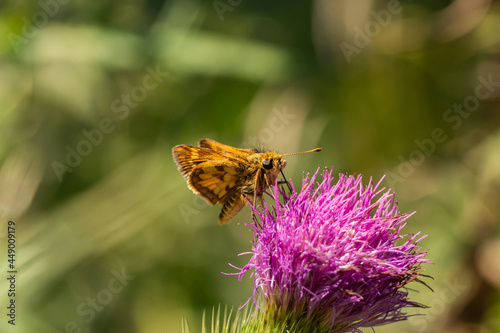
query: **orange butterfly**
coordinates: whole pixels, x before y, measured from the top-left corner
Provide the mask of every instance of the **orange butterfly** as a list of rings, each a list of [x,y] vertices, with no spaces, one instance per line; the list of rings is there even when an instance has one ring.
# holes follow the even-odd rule
[[[241,149],[222,144],[210,139],[201,139],[198,143],[198,147],[189,145],[176,145],[172,150],[174,160],[178,166],[178,169],[186,180],[190,189],[204,198],[212,205],[219,203],[223,206],[219,218],[220,224],[228,223],[245,205],[245,197],[255,202],[256,198],[262,199],[262,194],[270,185],[275,184],[277,178],[287,164],[283,156],[300,154],[302,153],[288,154],[280,154],[270,151],[260,152],[255,149]],[[321,151],[321,148],[317,148],[303,153]]]

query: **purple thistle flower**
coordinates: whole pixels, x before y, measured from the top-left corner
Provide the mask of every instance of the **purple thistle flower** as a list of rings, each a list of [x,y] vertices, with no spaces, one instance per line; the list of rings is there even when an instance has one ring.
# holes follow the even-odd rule
[[[258,210],[254,207],[254,244],[249,262],[238,274],[240,281],[246,272],[252,270],[251,276],[254,280],[253,299],[256,306],[263,305],[268,317],[277,322],[285,322],[297,328],[297,322],[303,322],[318,331],[359,332],[358,327],[370,327],[407,319],[407,315],[401,311],[406,307],[426,307],[408,300],[408,290],[403,286],[421,277],[421,264],[430,262],[424,258],[426,253],[416,244],[426,236],[418,238],[419,234],[404,235],[400,234],[410,214],[401,214],[390,190],[378,189],[380,182],[373,187],[371,178],[367,186],[363,186],[361,176],[340,175],[335,185],[330,171],[323,172],[321,181],[314,186],[319,169],[309,180],[307,175],[303,180],[301,190],[298,194],[293,186],[291,197],[286,199],[274,185],[275,207]],[[285,198],[285,204],[279,203],[279,194]]]

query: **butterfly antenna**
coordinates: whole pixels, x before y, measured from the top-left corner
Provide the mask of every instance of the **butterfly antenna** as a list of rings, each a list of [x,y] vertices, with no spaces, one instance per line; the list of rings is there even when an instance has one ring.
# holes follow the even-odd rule
[[[313,152],[318,152],[322,151],[322,148],[317,148],[310,150],[296,153],[284,154],[282,155],[284,156],[288,156],[301,154]]]

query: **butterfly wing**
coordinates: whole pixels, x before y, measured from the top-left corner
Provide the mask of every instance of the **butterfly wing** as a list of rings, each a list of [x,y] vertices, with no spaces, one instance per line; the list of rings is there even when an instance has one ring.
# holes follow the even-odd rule
[[[201,164],[214,159],[223,159],[227,158],[227,156],[211,149],[202,148],[189,145],[178,145],[172,148],[172,154],[175,162],[178,166],[178,169],[184,177],[187,179],[189,175],[197,165]]]
[[[248,163],[244,155],[235,155],[227,152],[219,151],[203,147],[196,147],[188,145],[179,145],[174,147],[172,151],[174,160],[178,166],[178,169],[186,180],[190,189],[197,194],[199,194],[206,199],[212,204],[218,203],[237,183],[240,176],[245,170],[245,163]]]
[[[199,147],[188,145],[178,145],[172,148],[172,152],[174,160],[178,166],[178,169],[185,178],[193,169],[193,168],[202,163],[215,160],[235,160],[239,163],[248,163],[247,157],[251,154],[255,154],[255,150],[241,149],[235,148],[222,144],[210,139],[201,139],[199,142]]]
[[[191,173],[188,180],[188,186],[196,193],[200,194],[212,204],[219,203],[224,203],[226,195],[236,187],[241,173],[244,172],[244,168],[237,162],[225,159],[213,160],[202,163],[196,166]]]
[[[198,143],[199,148],[200,147],[212,149],[212,150],[222,152],[228,152],[235,155],[242,155],[247,156],[247,155],[255,153],[259,151],[252,149],[246,149],[236,148],[223,144],[211,139],[206,138],[204,139],[200,139]]]

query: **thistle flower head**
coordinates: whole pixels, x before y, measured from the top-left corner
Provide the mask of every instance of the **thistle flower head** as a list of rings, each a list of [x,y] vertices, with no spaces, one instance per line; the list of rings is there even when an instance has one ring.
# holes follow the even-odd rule
[[[429,262],[423,257],[427,254],[417,244],[423,237],[418,234],[405,235],[400,233],[410,215],[399,213],[393,192],[380,190],[371,181],[364,187],[361,176],[339,175],[339,180],[334,185],[331,171],[322,172],[322,181],[315,183],[319,169],[311,178],[305,177],[299,194],[292,185],[291,198],[285,198],[284,205],[279,202],[280,191],[277,186],[273,187],[276,207],[266,207],[260,211],[254,206],[254,242],[249,263],[238,272],[240,280],[249,270],[254,280],[253,293],[254,303],[268,313],[268,317],[279,322],[308,322],[309,327],[316,327],[318,331],[355,332],[361,327],[371,327],[406,319],[407,315],[402,310],[406,307],[423,307],[423,305],[410,301],[405,285],[414,280],[419,281],[421,264]]]

